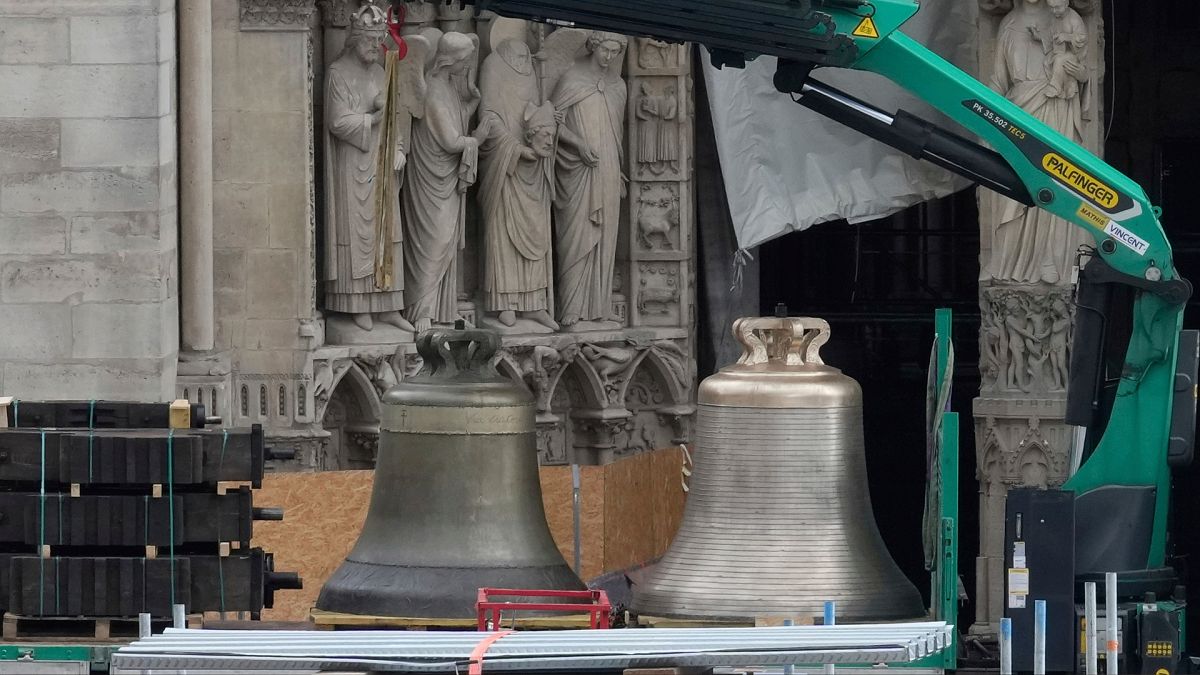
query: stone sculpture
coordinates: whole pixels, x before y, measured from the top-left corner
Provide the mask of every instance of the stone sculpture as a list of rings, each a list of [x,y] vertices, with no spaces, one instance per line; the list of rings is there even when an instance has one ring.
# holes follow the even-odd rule
[[[1074,317],[1070,288],[1061,288],[1036,295],[1020,288],[992,287],[984,291],[981,333],[981,358],[982,388],[985,393],[1010,396],[1028,394],[1040,397],[1065,394],[1069,364],[1069,346]]]
[[[1081,142],[1084,134],[1084,89],[1090,73],[1082,60],[1087,38],[1087,30],[1078,14],[1067,6],[1067,0],[1052,0],[1053,9],[1039,0],[1017,0],[1013,9],[1001,23],[998,36],[992,88],[1050,127],[1074,141]],[[1084,239],[1080,230],[1042,209],[1027,207],[1005,198],[989,194],[983,199],[990,223],[991,255],[982,278],[1012,283],[1049,284],[1069,283],[1077,249]]]
[[[622,169],[627,89],[620,73],[627,38],[616,34],[597,32],[586,35],[586,58],[575,59],[552,89],[551,102],[563,117],[557,153],[555,211],[557,272],[556,285],[558,320],[568,332],[620,327],[613,312],[613,279],[622,201],[625,195],[625,177]],[[571,44],[568,31],[556,31],[547,39],[546,52]],[[560,33],[564,38],[550,44]],[[578,52],[567,49],[572,58]]]
[[[486,325],[502,330],[511,329],[526,333],[549,333],[560,327],[552,318],[551,206],[554,190],[554,160],[557,125],[553,106],[542,104],[539,86],[528,44],[514,39],[506,39],[485,59],[480,78],[482,97],[480,126],[489,129],[481,148],[481,182],[478,193],[484,226],[484,276],[482,282],[485,310],[498,315],[499,327],[490,321]],[[524,321],[518,326],[518,312]]]
[[[474,67],[477,45],[477,37],[451,32],[440,37],[435,58],[427,76],[427,89],[422,117],[414,125],[406,175],[403,208],[407,229],[404,241],[406,314],[418,331],[428,330],[434,322],[449,323],[458,318],[458,252],[465,244],[466,192],[476,181],[480,140],[489,134],[491,124],[485,123],[472,134],[468,133],[469,122],[479,105],[481,95],[474,81]]]
[[[678,126],[675,122],[678,115],[678,103],[676,91],[673,85],[668,84],[661,95],[654,92],[649,81],[643,81],[641,85],[641,95],[637,108],[637,117],[640,122],[638,129],[638,162],[654,174],[659,175],[668,170],[679,171],[679,149]]]
[[[1036,28],[1032,29],[1034,37],[1043,43],[1043,51],[1050,55],[1050,80],[1046,95],[1053,97],[1074,98],[1079,94],[1079,82],[1074,74],[1084,69],[1088,36],[1086,26],[1077,12],[1070,8],[1068,0],[1046,0],[1054,18],[1049,35]]]
[[[326,84],[326,176],[328,188],[326,219],[325,309],[330,312],[350,314],[358,327],[368,332],[374,327],[373,315],[383,322],[409,332],[414,329],[399,313],[404,309],[403,231],[397,209],[380,209],[383,199],[398,199],[398,179],[389,172],[403,170],[406,159],[402,142],[393,147],[380,148],[387,121],[388,77],[379,61],[386,30],[379,9],[368,6],[355,14],[342,54],[328,69]]]

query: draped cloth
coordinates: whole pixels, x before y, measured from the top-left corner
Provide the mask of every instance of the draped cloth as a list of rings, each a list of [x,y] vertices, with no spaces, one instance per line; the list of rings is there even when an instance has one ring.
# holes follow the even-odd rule
[[[558,144],[555,209],[556,219],[558,317],[577,316],[584,321],[607,320],[612,313],[613,276],[621,207],[622,171],[622,150],[627,89],[624,82],[616,78],[609,79],[573,67],[562,77],[551,99],[555,109],[565,114],[564,126],[584,141],[600,157],[597,167],[588,167],[577,148],[566,143]]]
[[[347,54],[329,67],[326,91],[327,114],[325,171],[328,197],[326,207],[325,307],[330,311],[348,313],[379,313],[403,309],[402,230],[398,209],[385,210],[386,219],[377,219],[378,199],[399,199],[394,186],[386,178],[377,192],[376,176],[381,166],[385,166],[388,152],[380,153],[383,125],[374,125],[371,113],[375,98],[384,92],[386,79],[380,75],[378,65],[364,69]],[[377,259],[389,261],[390,269],[377,269]]]
[[[760,57],[742,69],[712,67],[707,49],[701,48],[703,69],[728,203],[740,248],[751,249],[790,232],[806,230],[817,224],[843,220],[855,224],[883,218],[925,201],[942,198],[972,185],[931,163],[921,161],[795,103],[773,86],[778,58]],[[970,0],[922,0],[919,12],[900,30],[968,73],[977,72],[979,44],[978,3]],[[889,111],[901,109],[946,128],[955,129],[954,122],[927,103],[876,73],[827,67],[814,73],[814,78]]]
[[[481,76],[482,110],[479,125],[492,124],[491,131],[481,147],[481,180],[478,197],[484,221],[484,267],[483,286],[485,309],[493,312],[550,310],[551,280],[550,250],[551,246],[551,201],[553,197],[553,158],[531,160],[521,157],[525,145],[526,113],[529,105],[537,105],[539,96],[537,79],[531,68],[521,73],[511,52],[517,48],[513,41],[505,41],[485,62]]]
[[[991,216],[995,228],[991,245],[991,264],[983,272],[984,278],[1020,283],[1067,283],[1083,236],[1073,225],[1041,209],[1027,207],[1009,199],[985,192],[981,205]],[[1027,5],[1020,5],[1001,22],[998,35],[996,59],[992,87],[1021,108],[1076,143],[1081,143],[1084,135],[1081,86],[1071,91],[1053,92],[1048,65],[1053,55],[1046,54],[1041,43],[1032,38],[1029,27],[1040,23],[1044,32],[1050,32],[1049,15]]]
[[[405,285],[408,318],[413,321],[428,317],[436,323],[448,323],[457,318],[457,277],[458,253],[465,245],[465,192],[475,181],[478,168],[478,148],[472,143],[463,144],[467,139],[468,115],[460,94],[448,79],[432,78],[428,88],[425,117],[414,123],[408,165],[406,170],[403,209],[408,231],[404,241]]]

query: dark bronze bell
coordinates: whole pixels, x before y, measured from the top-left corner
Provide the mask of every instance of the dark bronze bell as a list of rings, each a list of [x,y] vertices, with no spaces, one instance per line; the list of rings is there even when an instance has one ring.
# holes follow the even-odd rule
[[[349,556],[320,591],[317,609],[348,614],[425,618],[474,618],[478,589],[485,587],[549,590],[582,590],[586,588],[562,557],[549,531],[541,496],[535,438],[535,401],[529,392],[499,374],[492,363],[501,341],[493,331],[437,329],[421,334],[416,346],[425,363],[420,374],[390,389],[383,398],[379,452],[371,503],[361,536]]]

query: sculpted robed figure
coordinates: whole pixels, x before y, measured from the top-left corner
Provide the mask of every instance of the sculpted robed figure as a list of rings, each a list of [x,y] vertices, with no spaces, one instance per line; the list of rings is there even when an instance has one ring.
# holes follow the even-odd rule
[[[403,208],[407,229],[404,245],[406,314],[420,332],[426,330],[434,323],[449,323],[458,318],[458,254],[465,244],[466,192],[476,181],[479,157],[479,138],[487,134],[487,126],[482,127],[473,135],[469,133],[469,122],[480,102],[480,93],[473,81],[474,60],[477,48],[475,38],[459,33],[446,33],[440,38],[435,59],[428,73],[424,115],[414,125],[406,175]]]
[[[371,331],[375,318],[407,331],[413,328],[399,313],[404,308],[402,239],[403,235],[398,208],[379,208],[384,200],[399,201],[398,180],[390,172],[403,170],[404,154],[399,144],[383,148],[389,78],[380,64],[381,46],[386,33],[380,15],[364,11],[355,15],[342,55],[329,66],[326,83],[326,152],[327,202],[326,211],[325,310],[350,315],[360,329]]]
[[[612,304],[614,269],[624,185],[622,166],[627,95],[627,85],[620,77],[621,57],[627,44],[625,36],[610,33],[594,32],[587,39],[588,58],[577,62],[564,73],[551,95],[553,106],[563,117],[556,162],[556,196],[554,204],[557,271],[558,318],[566,330],[615,327]]]
[[[551,204],[554,193],[554,158],[557,127],[553,106],[541,105],[539,88],[529,48],[523,41],[512,39],[502,42],[484,62],[481,78],[482,101],[480,124],[490,129],[481,149],[481,180],[478,197],[484,224],[484,273],[482,286],[486,311],[496,314],[501,327],[513,328],[519,316],[530,321],[521,328],[545,333],[559,328],[552,316]]]

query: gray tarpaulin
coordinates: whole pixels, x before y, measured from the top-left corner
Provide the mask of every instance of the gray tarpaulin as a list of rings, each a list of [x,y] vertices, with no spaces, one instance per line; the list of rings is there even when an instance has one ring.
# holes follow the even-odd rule
[[[915,159],[795,104],[789,96],[777,92],[772,83],[777,59],[761,57],[743,69],[715,69],[702,48],[704,70],[718,150],[733,224],[741,248],[749,249],[781,235],[824,222],[844,219],[854,223],[884,217],[924,201],[944,197],[967,187],[968,183],[933,165]],[[972,0],[923,0],[919,13],[901,30],[969,73],[976,73],[976,3]],[[885,78],[872,73],[824,68],[813,71],[816,79],[891,112],[899,108],[961,132],[947,119]]]

